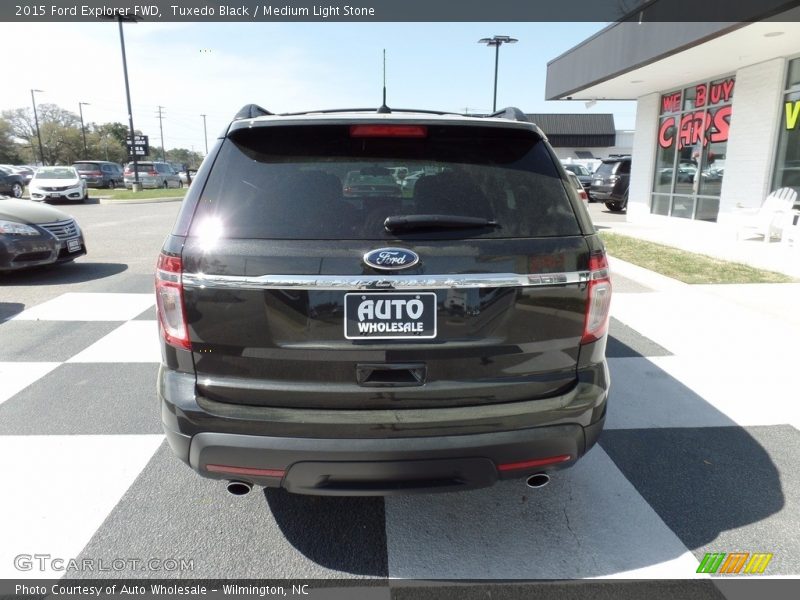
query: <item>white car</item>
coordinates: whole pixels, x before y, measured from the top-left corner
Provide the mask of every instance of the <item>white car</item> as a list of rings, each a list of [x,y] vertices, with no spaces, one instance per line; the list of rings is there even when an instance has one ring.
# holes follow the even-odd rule
[[[36,172],[28,187],[31,199],[38,201],[74,201],[85,202],[88,198],[88,191],[87,184],[73,167],[61,166],[53,167],[40,167]]]

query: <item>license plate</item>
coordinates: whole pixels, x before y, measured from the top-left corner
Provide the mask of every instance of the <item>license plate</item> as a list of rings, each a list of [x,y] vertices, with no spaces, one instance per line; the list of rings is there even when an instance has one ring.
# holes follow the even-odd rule
[[[80,240],[78,239],[72,239],[67,241],[67,248],[69,252],[75,252],[79,251],[81,247]]]
[[[351,293],[345,294],[344,334],[346,339],[431,339],[436,337],[436,324],[437,302],[435,293],[426,292],[422,293]]]
[[[593,185],[601,185],[603,181],[602,179],[596,179],[593,181]]]
[[[61,194],[59,193],[51,193],[47,195],[52,198],[57,198],[61,196]]]

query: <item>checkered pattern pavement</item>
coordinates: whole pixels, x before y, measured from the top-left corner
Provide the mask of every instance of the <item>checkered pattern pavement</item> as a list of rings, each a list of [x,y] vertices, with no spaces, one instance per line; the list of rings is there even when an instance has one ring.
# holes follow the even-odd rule
[[[276,489],[237,498],[227,495],[221,483],[200,479],[170,454],[161,432],[155,390],[159,353],[152,293],[67,293],[21,312],[0,325],[0,468],[7,484],[0,500],[5,523],[0,548],[0,578],[26,576],[13,568],[14,554],[43,553],[65,558],[167,557],[194,559],[192,572],[161,573],[157,576],[234,577],[344,577],[556,579],[577,578],[692,578],[704,552],[774,552],[767,575],[800,575],[800,445],[796,376],[796,331],[772,315],[759,314],[706,291],[625,278],[617,273],[608,353],[613,385],[606,430],[597,446],[573,468],[556,474],[546,488],[530,490],[521,482],[504,482],[488,489],[451,494],[382,498],[324,498],[293,496]],[[148,575],[127,570],[103,575],[130,577]]]

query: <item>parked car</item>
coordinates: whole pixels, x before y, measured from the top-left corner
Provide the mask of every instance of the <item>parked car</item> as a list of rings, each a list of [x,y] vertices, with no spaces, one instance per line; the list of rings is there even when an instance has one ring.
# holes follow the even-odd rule
[[[16,198],[21,198],[26,184],[23,176],[7,167],[0,166],[0,194],[8,194]]]
[[[568,178],[581,200],[589,202],[589,197],[577,175],[569,169],[567,173]]]
[[[80,176],[85,180],[88,187],[114,189],[118,186],[124,186],[123,170],[120,164],[108,161],[90,160],[75,162],[72,167],[77,170]]]
[[[71,261],[78,257],[86,254],[86,247],[82,232],[74,218],[52,207],[36,203],[29,200],[11,199],[0,195],[0,271],[12,271],[31,267]]]
[[[586,195],[587,193],[588,202],[593,202],[593,199],[591,195],[592,173],[583,165],[574,163],[562,163],[564,169],[576,175],[582,186]]]
[[[27,166],[9,165],[4,164],[0,166],[0,167],[6,170],[19,175],[23,178],[24,185],[27,186],[30,181],[35,173],[35,169]]]
[[[53,202],[54,201],[72,201],[85,202],[88,198],[88,188],[85,180],[80,177],[76,169],[65,166],[55,166],[51,167],[40,167],[36,172],[29,186],[29,193],[32,200]]]
[[[183,185],[179,176],[168,163],[153,161],[142,161],[137,163],[138,169],[138,178],[143,188],[181,188]],[[131,189],[135,180],[133,169],[133,162],[129,162],[126,166],[124,173],[124,183],[127,189]]]
[[[395,177],[393,172],[390,168],[369,166],[359,170],[350,171],[346,177],[343,191],[346,197],[373,197],[400,196],[402,192],[401,184]]]
[[[592,195],[596,200],[604,202],[608,209],[615,212],[625,211],[627,207],[630,177],[631,156],[616,156],[604,159],[593,175],[592,182]]]
[[[163,361],[157,387],[166,437],[174,453],[203,476],[228,481],[228,491],[242,495],[258,484],[304,494],[373,495],[470,489],[491,485],[500,479],[525,478],[532,488],[546,484],[552,471],[573,465],[596,441],[604,422],[609,381],[605,350],[611,288],[604,247],[583,204],[573,190],[542,132],[517,109],[506,109],[504,119],[407,111],[383,114],[355,111],[277,116],[251,104],[240,111],[201,168],[157,260],[156,293]],[[430,174],[418,180],[412,197],[356,202],[348,196],[342,173],[379,177],[397,162]]]

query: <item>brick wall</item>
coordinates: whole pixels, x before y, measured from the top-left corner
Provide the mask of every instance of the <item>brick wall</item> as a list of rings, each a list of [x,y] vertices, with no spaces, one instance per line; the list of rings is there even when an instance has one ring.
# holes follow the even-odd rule
[[[758,207],[770,191],[773,163],[782,105],[782,97],[785,80],[785,59],[779,58],[740,69],[736,73],[731,125],[725,163],[726,167],[722,185],[719,222],[725,222],[738,203],[747,206]]]
[[[657,134],[660,94],[651,94],[639,98],[637,102],[636,122],[633,143],[631,176],[627,216],[627,221],[641,221],[650,218],[650,193],[652,189],[653,174],[657,141]]]

